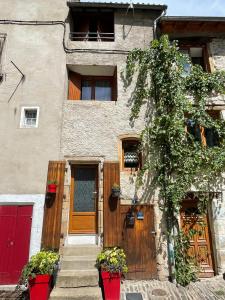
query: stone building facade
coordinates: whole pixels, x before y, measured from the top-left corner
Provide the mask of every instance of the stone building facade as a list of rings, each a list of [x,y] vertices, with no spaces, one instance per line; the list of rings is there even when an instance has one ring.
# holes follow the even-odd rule
[[[113,3],[98,3],[57,0],[24,1],[14,0],[13,9],[6,0],[2,0],[0,6],[0,128],[1,153],[0,164],[3,175],[0,181],[0,219],[4,213],[4,207],[32,206],[33,209],[28,253],[30,257],[40,249],[46,187],[46,180],[49,161],[65,161],[66,167],[63,196],[61,200],[63,202],[60,241],[61,248],[66,245],[89,244],[104,245],[104,205],[106,201],[104,197],[105,178],[104,167],[106,163],[116,163],[119,167],[119,171],[121,194],[119,202],[122,208],[136,205],[153,205],[154,213],[151,217],[155,222],[150,234],[154,234],[155,259],[157,263],[157,278],[164,279],[169,277],[165,221],[159,208],[157,192],[153,199],[144,197],[143,191],[137,191],[136,181],[138,165],[130,167],[129,156],[136,151],[145,122],[144,109],[139,118],[133,125],[130,121],[131,105],[131,96],[135,86],[135,78],[128,88],[124,76],[127,53],[135,47],[146,48],[156,33],[156,20],[167,7],[158,5],[134,5]],[[177,33],[175,26],[168,32],[159,26],[161,33],[167,33],[173,38],[200,38],[207,39],[211,69],[223,69],[225,65],[223,26],[224,19],[219,20],[204,20],[206,32],[190,31],[189,36],[184,32]],[[213,200],[209,211],[210,223],[210,233],[212,237],[212,252],[215,274],[223,273],[225,266],[225,235],[224,228],[225,222],[224,187],[218,191],[218,197]],[[83,180],[88,184],[84,188],[94,195],[95,212],[89,207],[84,215],[82,204],[74,202],[78,195],[75,187],[78,181],[81,189]],[[214,108],[224,117],[225,108],[224,97],[213,98]],[[220,22],[215,32],[211,32],[207,24],[211,22]],[[101,19],[104,14],[108,17],[108,21]],[[171,21],[163,18],[162,24]],[[186,24],[192,20],[181,20]],[[74,211],[74,207],[78,208],[79,214]],[[82,21],[76,23],[76,16]],[[96,99],[97,92],[100,98]]]

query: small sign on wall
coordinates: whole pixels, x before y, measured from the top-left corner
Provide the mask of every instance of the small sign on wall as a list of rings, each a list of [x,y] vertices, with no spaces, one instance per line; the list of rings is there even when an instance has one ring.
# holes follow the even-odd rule
[[[137,220],[143,220],[144,219],[144,215],[142,211],[138,211],[137,214]]]

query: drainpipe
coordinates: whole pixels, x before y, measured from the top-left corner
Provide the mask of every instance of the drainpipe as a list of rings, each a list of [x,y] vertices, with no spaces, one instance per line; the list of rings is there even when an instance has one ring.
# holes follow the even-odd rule
[[[159,17],[158,17],[154,20],[153,27],[153,38],[156,39],[157,39],[157,24],[158,20],[159,20],[164,16],[166,15],[167,9],[164,9]]]

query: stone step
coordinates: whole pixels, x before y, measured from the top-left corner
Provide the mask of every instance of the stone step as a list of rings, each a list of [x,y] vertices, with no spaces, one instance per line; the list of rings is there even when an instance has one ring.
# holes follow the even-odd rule
[[[84,269],[95,269],[96,257],[97,256],[63,256],[61,260],[61,270],[70,270],[79,269],[77,270]]]
[[[52,292],[50,296],[50,300],[101,300],[102,298],[101,289],[98,287],[85,287],[83,288],[55,288]]]
[[[97,286],[98,284],[99,275],[97,270],[93,269],[94,270],[61,270],[58,274],[56,286],[66,288],[66,287],[70,288],[85,287],[90,287]]]
[[[63,256],[85,256],[90,255],[97,256],[97,255],[101,250],[101,248],[95,245],[78,245],[74,246],[70,245],[69,246],[65,246],[63,249]]]

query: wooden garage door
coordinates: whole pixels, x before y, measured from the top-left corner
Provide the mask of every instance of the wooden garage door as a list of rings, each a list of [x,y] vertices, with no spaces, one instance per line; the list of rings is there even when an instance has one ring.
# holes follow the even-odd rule
[[[32,208],[34,208],[30,205],[28,206],[0,206],[0,226],[1,230],[0,239],[0,284],[16,284],[20,276],[23,266],[27,263],[29,256],[30,238],[32,218]]]
[[[138,205],[133,208],[134,213],[135,219],[135,224],[131,227],[127,222],[126,217],[128,212],[132,209],[132,207],[128,205],[120,205],[121,219],[121,247],[124,249],[127,256],[128,269],[129,269],[128,273],[126,276],[127,279],[157,279],[156,251],[155,242],[154,219],[154,215],[153,206],[147,205]],[[143,219],[138,220],[137,215],[140,211],[143,216]]]

